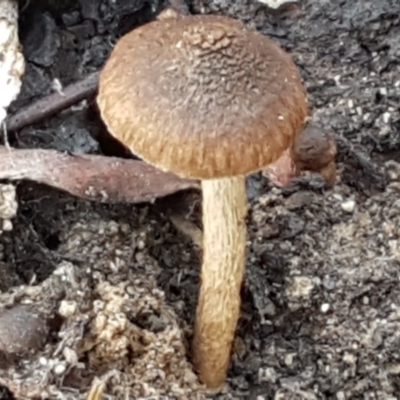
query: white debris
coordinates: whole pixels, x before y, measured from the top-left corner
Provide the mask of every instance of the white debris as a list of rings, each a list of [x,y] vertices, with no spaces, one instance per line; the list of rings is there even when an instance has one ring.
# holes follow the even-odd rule
[[[25,63],[18,37],[18,5],[17,1],[11,0],[1,0],[0,3],[0,88],[0,124],[3,122],[7,114],[7,109],[11,102],[15,100],[20,91],[21,83],[21,78],[25,70]]]
[[[386,96],[387,94],[387,89],[384,87],[383,87],[379,89],[379,93],[383,96]]]
[[[266,383],[275,383],[277,379],[277,374],[274,368],[270,367],[268,368],[260,368],[258,372],[258,380],[259,384]]]
[[[10,184],[4,184],[0,186],[0,219],[10,219],[16,216],[17,208],[16,194],[16,190],[14,186]]]
[[[341,205],[342,210],[346,212],[351,213],[354,211],[356,204],[356,203],[353,199],[349,199],[351,200],[344,201]]]
[[[326,313],[328,312],[330,308],[330,304],[328,303],[323,303],[320,308],[322,313]]]
[[[65,364],[56,364],[53,369],[54,373],[59,376],[63,375],[65,373],[66,369],[66,368]]]
[[[7,232],[12,231],[13,227],[12,221],[7,219],[6,219],[2,221],[2,230]]]
[[[383,121],[386,125],[387,124],[390,122],[391,116],[390,112],[385,112],[382,116]]]
[[[354,108],[354,101],[351,99],[349,99],[348,102],[348,106],[350,109]]]
[[[275,9],[277,9],[286,4],[296,3],[299,1],[297,0],[257,0],[260,2],[265,4],[269,7]]]
[[[305,276],[297,276],[291,278],[288,286],[286,290],[286,294],[290,297],[294,298],[298,298],[302,297],[307,298],[311,296],[311,293],[314,287],[314,283],[309,277]]]
[[[76,302],[74,301],[62,300],[64,301],[61,301],[59,309],[59,314],[64,317],[68,318],[74,315],[77,310],[78,306]]]
[[[11,219],[15,217],[17,213],[18,205],[16,198],[16,190],[14,185],[8,184],[2,184],[0,187],[0,235],[2,231],[11,231],[13,227]]]

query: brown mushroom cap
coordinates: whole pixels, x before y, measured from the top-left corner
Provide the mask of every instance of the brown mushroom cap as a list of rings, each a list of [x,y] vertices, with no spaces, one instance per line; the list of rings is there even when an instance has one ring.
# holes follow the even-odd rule
[[[100,77],[98,102],[102,117],[111,133],[133,152],[155,166],[190,178],[207,179],[246,174],[259,170],[275,161],[292,142],[299,131],[307,115],[306,97],[298,71],[290,56],[271,40],[258,33],[247,28],[242,23],[227,17],[203,15],[157,21],[145,25],[125,35],[116,45]]]

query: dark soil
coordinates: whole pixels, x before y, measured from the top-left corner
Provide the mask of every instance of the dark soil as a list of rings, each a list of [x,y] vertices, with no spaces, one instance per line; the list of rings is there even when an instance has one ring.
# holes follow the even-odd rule
[[[314,121],[324,129],[333,130],[338,141],[340,182],[329,191],[318,176],[303,178],[284,189],[272,188],[260,173],[249,178],[248,258],[241,319],[227,389],[215,399],[333,399],[400,400],[400,200],[400,2],[396,0],[364,0],[308,1],[275,11],[253,0],[190,0],[190,12],[230,15],[274,38],[291,53],[305,80]],[[30,355],[1,361],[0,381],[22,397],[84,398],[95,376],[106,382],[106,392],[121,399],[127,392],[134,398],[154,398],[161,395],[182,399],[203,398],[191,367],[188,349],[197,297],[201,250],[171,222],[170,211],[199,224],[199,193],[184,192],[148,205],[106,205],[82,201],[50,188],[22,181],[17,187],[18,215],[13,221],[13,230],[0,235],[0,266],[2,273],[0,300],[2,307],[17,304],[32,304],[48,318],[49,339],[45,347]],[[20,97],[12,106],[11,113],[54,90],[56,78],[65,86],[102,67],[116,38],[155,17],[165,4],[156,0],[71,0],[63,2],[36,0],[21,3],[21,39],[28,65]],[[51,148],[64,151],[129,156],[126,151],[106,134],[92,98],[75,107],[33,127],[25,128],[10,139],[13,146],[21,148]],[[123,341],[128,337],[138,338],[138,347]],[[0,398],[12,399],[5,388],[0,390]]]

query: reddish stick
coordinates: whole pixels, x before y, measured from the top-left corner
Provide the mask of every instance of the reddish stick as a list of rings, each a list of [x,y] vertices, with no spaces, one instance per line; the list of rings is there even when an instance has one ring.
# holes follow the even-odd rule
[[[151,201],[158,197],[165,196],[181,190],[192,188],[199,188],[197,181],[182,179],[173,174],[164,172],[141,161],[93,155],[71,155],[52,150],[32,149],[28,150],[14,149],[9,150],[3,146],[0,146],[0,179],[17,180],[27,179],[63,190],[79,197],[102,202],[113,203],[119,202],[136,203]]]

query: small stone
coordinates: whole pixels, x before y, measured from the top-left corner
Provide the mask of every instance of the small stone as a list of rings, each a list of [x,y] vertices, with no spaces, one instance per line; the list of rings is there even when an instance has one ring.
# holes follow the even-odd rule
[[[333,198],[339,201],[343,201],[343,197],[338,193],[334,193],[332,196]]]
[[[389,112],[385,112],[382,116],[383,122],[386,124],[388,124],[391,118],[391,114]]]
[[[343,356],[343,361],[348,364],[350,365],[354,365],[356,363],[357,359],[357,357],[353,354],[346,352],[345,353]]]
[[[2,225],[2,230],[5,231],[12,231],[13,227],[12,221],[8,219],[4,219],[6,220],[3,220]]]
[[[137,292],[136,291],[135,287],[130,285],[131,286],[127,286],[126,290],[127,294],[132,295],[133,295]]]
[[[269,7],[273,9],[277,9],[284,5],[288,3],[296,3],[299,1],[297,0],[257,0],[260,2],[265,4]]]
[[[277,379],[277,375],[275,369],[271,367],[272,368],[260,368],[258,372],[258,381],[260,384],[263,383],[267,382],[270,383],[275,383]]]
[[[0,316],[0,351],[6,354],[15,354],[20,355],[30,353],[39,350],[44,346],[48,332],[47,320],[39,313],[35,311],[31,306],[19,305],[3,311]]]
[[[77,309],[77,303],[74,301],[72,301],[62,300],[59,309],[59,314],[62,316],[66,318],[70,317],[75,314],[75,313]]]
[[[325,276],[322,281],[322,285],[328,290],[332,290],[335,289],[336,285],[336,284],[335,280],[329,277],[330,276]]]
[[[304,207],[304,206],[308,206],[313,203],[315,197],[313,193],[311,192],[303,191],[299,191],[290,196],[287,201],[287,208],[290,210],[298,209]]]
[[[337,392],[336,396],[337,400],[346,400],[346,397],[344,392],[340,391],[341,392]]]
[[[7,184],[9,185],[0,185],[0,218],[7,220],[15,217],[17,212],[18,206],[16,195],[16,189],[13,185]]]
[[[66,366],[63,364],[58,364],[54,366],[53,370],[55,374],[60,376],[60,375],[64,374],[66,370]]]
[[[354,211],[356,203],[354,200],[350,199],[342,203],[341,206],[342,210],[348,213],[352,213]]]
[[[62,352],[64,358],[68,364],[72,364],[74,365],[78,363],[78,356],[76,352],[72,349],[68,347],[65,347]]]
[[[322,304],[320,308],[322,313],[326,313],[328,312],[330,308],[330,304],[326,303],[325,303],[323,304]]]
[[[291,353],[290,353],[285,355],[284,360],[285,364],[289,367],[293,365],[293,360],[296,355],[297,354]]]
[[[48,360],[44,357],[40,357],[39,360],[40,365],[45,366],[47,366],[48,362]]]
[[[311,292],[314,287],[314,285],[312,281],[309,277],[305,276],[298,276],[292,278],[291,282],[286,290],[286,294],[291,297],[299,298],[301,297],[308,298],[311,294]]]

